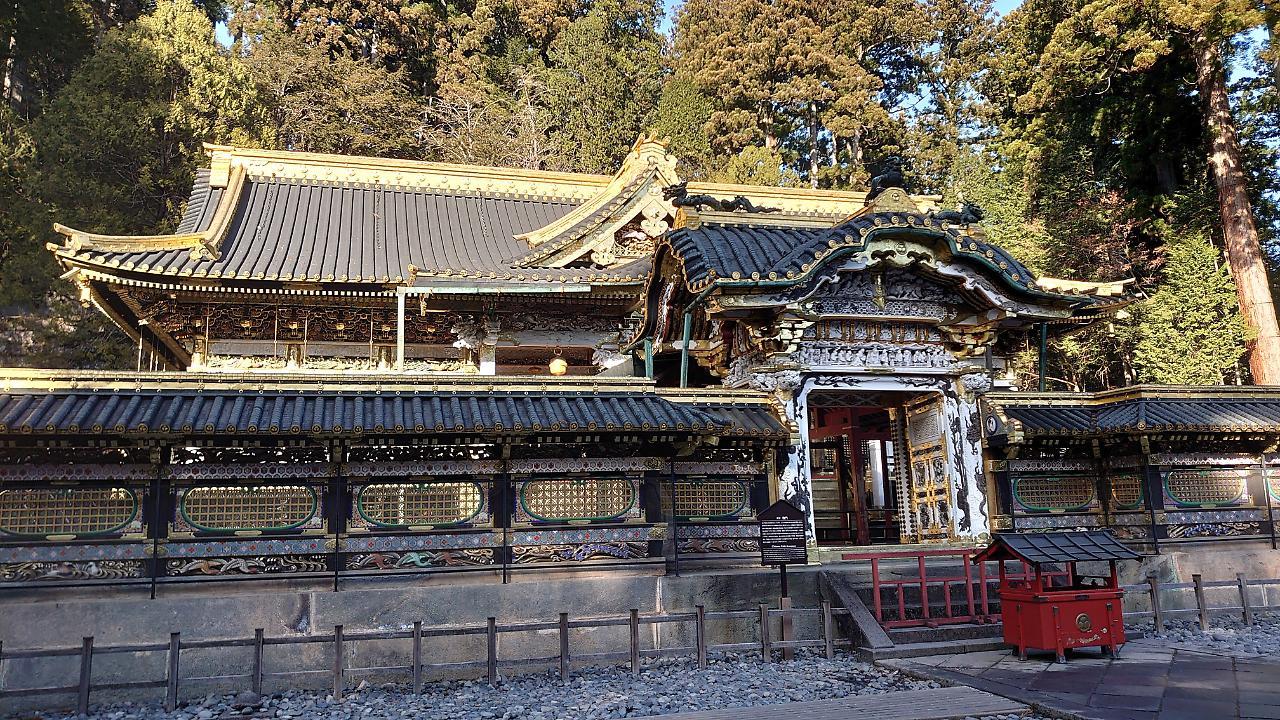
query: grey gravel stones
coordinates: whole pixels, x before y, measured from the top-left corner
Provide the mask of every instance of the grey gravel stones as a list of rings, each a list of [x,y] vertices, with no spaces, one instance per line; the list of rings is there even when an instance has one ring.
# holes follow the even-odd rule
[[[338,703],[326,692],[284,691],[259,697],[249,692],[190,700],[169,714],[154,704],[126,704],[92,708],[91,720],[227,720],[244,718],[319,720],[368,720],[411,718],[418,720],[603,720],[609,718],[640,717],[688,711],[775,704],[938,687],[936,682],[915,679],[841,655],[831,661],[803,652],[794,662],[762,663],[757,655],[726,655],[712,658],[707,670],[699,670],[687,659],[658,659],[646,662],[638,677],[624,667],[577,668],[566,685],[552,672],[506,678],[492,688],[483,680],[433,682],[427,685],[422,695],[412,695],[403,684],[361,682]],[[68,720],[74,715],[48,712],[48,720]]]
[[[1253,618],[1255,624],[1251,627],[1245,625],[1241,617],[1218,614],[1211,616],[1211,627],[1206,631],[1201,630],[1198,618],[1166,619],[1163,632],[1154,633],[1154,622],[1148,620],[1130,625],[1152,637],[1177,647],[1243,657],[1275,656],[1280,655],[1280,614],[1273,612],[1255,612]]]

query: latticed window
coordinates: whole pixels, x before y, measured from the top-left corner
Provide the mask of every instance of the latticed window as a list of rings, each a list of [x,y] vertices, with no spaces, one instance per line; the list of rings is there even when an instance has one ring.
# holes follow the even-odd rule
[[[1168,472],[1165,477],[1165,487],[1169,497],[1179,504],[1186,506],[1213,506],[1235,504],[1245,498],[1247,492],[1246,483],[1247,474],[1241,471],[1226,469],[1218,470],[1181,470]]]
[[[1083,509],[1092,505],[1096,497],[1094,477],[1089,475],[1058,475],[1056,476],[1022,477],[1015,479],[1013,486],[1013,492],[1018,502],[1027,510],[1056,512]]]
[[[305,524],[316,515],[318,508],[316,495],[311,488],[299,485],[270,485],[266,486],[228,486],[192,488],[183,492],[179,506],[182,517],[194,528],[207,531],[276,530],[295,528]]]
[[[1139,507],[1143,500],[1143,494],[1140,474],[1135,473],[1121,473],[1112,475],[1110,479],[1112,502],[1113,506],[1118,509],[1134,509]]]
[[[811,452],[812,471],[816,473],[825,474],[832,474],[836,472],[837,466],[837,452],[835,448],[813,448]]]
[[[360,490],[357,499],[357,511],[363,519],[375,525],[388,527],[456,524],[466,522],[479,514],[483,507],[483,489],[476,483],[470,482],[410,483],[380,483],[367,486]]]
[[[625,478],[532,480],[522,484],[519,491],[520,508],[532,519],[542,521],[605,520],[619,518],[632,512],[637,506],[638,499],[634,482]]]
[[[136,518],[139,504],[136,495],[131,490],[120,488],[43,488],[39,489],[12,489],[0,491],[0,534],[24,536],[109,534],[122,530]]]
[[[676,515],[681,518],[721,518],[739,516],[748,510],[749,493],[747,483],[736,481],[702,480],[679,481],[675,484],[676,504]],[[670,514],[670,490],[664,485],[663,500],[664,514]]]

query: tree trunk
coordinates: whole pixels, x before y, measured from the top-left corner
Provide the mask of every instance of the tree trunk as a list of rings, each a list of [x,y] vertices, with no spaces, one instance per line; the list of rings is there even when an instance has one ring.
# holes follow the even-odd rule
[[[820,125],[816,107],[811,103],[809,111],[809,159],[810,186],[815,189],[819,187],[820,147]]]
[[[859,129],[852,134],[849,139],[850,151],[848,178],[851,186],[855,177],[861,177],[865,170],[865,157],[863,147],[861,130]]]
[[[1280,93],[1280,0],[1271,0],[1273,1],[1264,3],[1266,23],[1269,35],[1269,49],[1272,74],[1272,80],[1273,86],[1277,93]]]
[[[1257,336],[1250,344],[1249,364],[1255,385],[1280,385],[1280,333],[1256,226],[1247,192],[1247,185],[1226,85],[1225,71],[1216,45],[1202,36],[1196,38],[1197,87],[1206,105],[1205,119],[1210,139],[1209,164],[1217,189],[1227,259],[1237,290],[1241,312]]]

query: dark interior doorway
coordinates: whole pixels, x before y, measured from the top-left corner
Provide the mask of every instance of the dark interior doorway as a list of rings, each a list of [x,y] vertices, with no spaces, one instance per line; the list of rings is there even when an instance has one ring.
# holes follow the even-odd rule
[[[809,406],[810,466],[817,541],[824,545],[860,545],[897,544],[901,542],[900,521],[905,468],[901,467],[905,444],[900,427],[904,403],[911,395],[907,393],[859,393],[847,391],[810,393]]]

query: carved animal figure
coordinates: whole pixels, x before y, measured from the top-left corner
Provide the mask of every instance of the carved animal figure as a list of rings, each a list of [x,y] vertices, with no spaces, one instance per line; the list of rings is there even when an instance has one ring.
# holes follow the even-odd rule
[[[687,183],[680,183],[664,188],[664,198],[671,201],[675,207],[692,207],[697,210],[708,209],[721,212],[732,212],[741,211],[751,213],[769,213],[778,212],[779,208],[757,206],[745,196],[738,195],[728,201],[706,194],[688,195]]]
[[[889,188],[905,188],[905,181],[902,171],[902,160],[894,155],[884,160],[884,172],[872,178],[870,189],[866,197],[866,201],[870,201]]]
[[[965,226],[979,222],[984,218],[984,211],[979,205],[965,201],[959,210],[930,211],[927,216],[942,223],[950,223]]]

